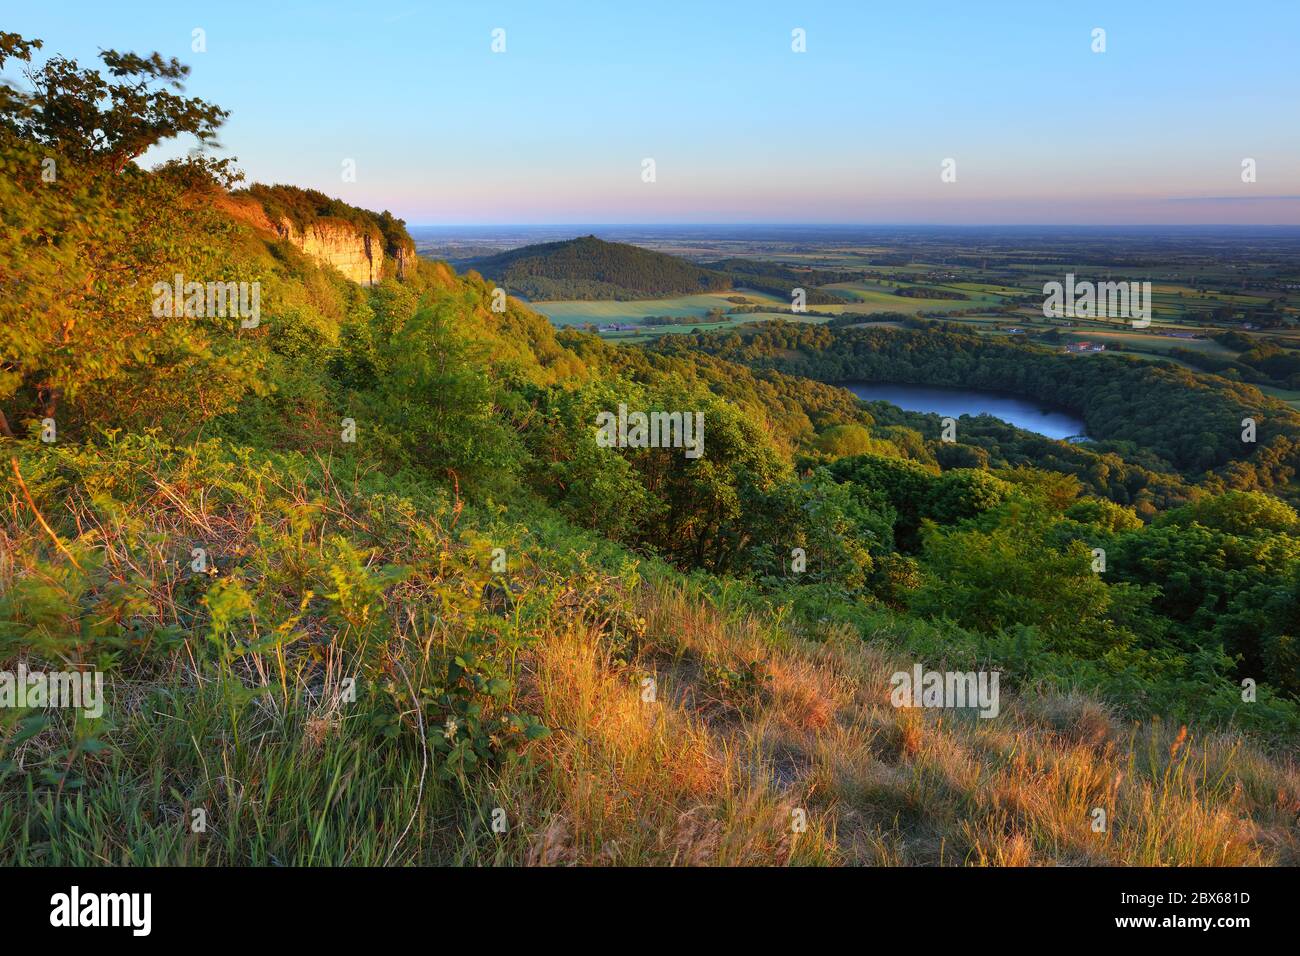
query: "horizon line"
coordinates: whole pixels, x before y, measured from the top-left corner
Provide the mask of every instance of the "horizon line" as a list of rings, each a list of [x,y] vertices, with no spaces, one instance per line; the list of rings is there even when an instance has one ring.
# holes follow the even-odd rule
[[[745,221],[718,221],[714,222],[680,221],[644,222],[628,221],[555,221],[551,222],[501,222],[407,223],[407,228],[516,228],[521,227],[544,228],[595,227],[714,227],[747,228],[778,226],[812,228],[941,228],[964,229],[1026,228],[1091,229],[1253,229],[1300,230],[1300,223],[1041,223],[1037,222],[997,223],[893,222]]]

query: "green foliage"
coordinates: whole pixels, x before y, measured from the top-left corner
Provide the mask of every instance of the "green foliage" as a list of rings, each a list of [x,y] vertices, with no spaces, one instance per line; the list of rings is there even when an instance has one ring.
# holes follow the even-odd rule
[[[55,55],[38,66],[32,63],[35,52],[43,46],[41,40],[27,41],[15,33],[0,33],[0,68],[13,59],[21,63],[27,89],[7,84],[0,98],[0,129],[88,168],[97,167],[116,174],[158,142],[186,134],[193,135],[201,146],[216,145],[216,132],[229,113],[198,98],[179,96],[190,69],[174,58],[166,60],[157,52],[147,57],[105,49],[99,53],[111,79],[92,69],[81,69],[75,60]]]
[[[644,403],[644,396],[633,384],[618,380],[601,380],[573,388],[553,387],[535,392],[531,401],[538,419],[525,435],[530,449],[527,466],[530,485],[547,495],[561,514],[586,527],[597,529],[613,540],[635,542],[650,522],[661,520],[666,505],[647,488],[632,458],[613,448],[601,448],[595,439],[597,415],[624,402]]]
[[[730,279],[676,257],[626,244],[605,242],[592,235],[565,241],[531,245],[496,255],[469,261],[465,266],[499,282],[512,293],[532,299],[638,299],[723,290],[731,287]]]
[[[934,482],[921,511],[923,517],[944,524],[953,524],[997,507],[1011,496],[1012,486],[1006,482],[983,471],[964,469],[946,471]]]
[[[1161,515],[1155,523],[1159,526],[1172,525],[1187,527],[1196,524],[1235,535],[1249,534],[1258,531],[1271,531],[1295,534],[1300,532],[1300,517],[1294,508],[1272,496],[1256,492],[1233,491],[1221,495],[1205,498]]]
[[[1169,639],[1185,650],[1211,645],[1238,662],[1234,670],[1240,677],[1261,677],[1283,688],[1296,686],[1290,637],[1296,621],[1295,565],[1300,558],[1300,537],[1267,530],[1255,530],[1241,536],[1194,523],[1186,526],[1173,522],[1135,532],[1128,532],[1115,539],[1108,562],[1116,580],[1158,586],[1159,592],[1152,609],[1169,623]]]
[[[872,453],[880,453],[883,446],[888,448],[887,443],[883,443],[873,438],[869,429],[861,425],[849,423],[833,425],[822,431],[813,443],[815,448],[831,458],[840,458]]]
[[[957,469],[938,474],[915,462],[872,455],[864,455],[836,461],[829,470],[837,480],[847,481],[879,493],[897,513],[895,533],[904,550],[915,550],[920,522],[927,520],[951,524],[994,508],[1007,500],[1013,490],[1011,485],[985,472],[968,469]]]
[[[1203,377],[1169,363],[1141,361],[1115,355],[1097,356],[1084,361],[1012,338],[994,338],[943,325],[909,331],[856,327],[833,328],[802,323],[772,322],[740,334],[719,332],[675,337],[673,343],[655,342],[653,349],[697,350],[762,369],[772,368],[829,382],[879,381],[1012,391],[1075,411],[1083,418],[1093,439],[1086,447],[1037,438],[990,421],[962,436],[1012,465],[1030,463],[1073,472],[1093,490],[1122,504],[1132,504],[1143,492],[1162,504],[1181,503],[1189,497],[1180,480],[1204,476],[1223,487],[1266,491],[1282,488],[1300,465],[1300,414],[1247,385]],[[1247,416],[1258,420],[1258,442],[1241,441],[1241,423]],[[1162,408],[1162,416],[1145,414],[1150,408]],[[900,416],[899,421],[926,416]]]
[[[1051,519],[1027,506],[1013,505],[997,516],[996,523],[946,529],[930,524],[925,528],[923,558],[927,574],[925,585],[913,594],[911,605],[916,612],[935,617],[949,617],[965,627],[990,633],[1020,625],[1038,629],[1052,650],[1092,659],[1128,644],[1133,638],[1115,625],[1109,613],[1118,596],[1091,568],[1092,553],[1078,541],[1059,550],[1050,546],[1047,535]]]
[[[1141,519],[1130,509],[1101,498],[1087,497],[1072,504],[1065,510],[1064,515],[1068,518],[1079,523],[1091,525],[1110,533],[1136,530],[1143,526]]]
[[[1081,492],[1081,483],[1075,476],[1064,473],[1021,465],[1010,469],[1000,469],[994,474],[1007,484],[1015,487],[1020,494],[1038,502],[1052,512],[1061,512],[1069,508]]]
[[[374,390],[356,394],[368,421],[373,421],[400,459],[433,474],[473,488],[507,488],[515,475],[519,454],[515,438],[499,419],[497,387],[483,370],[481,357],[476,358],[473,345],[454,329],[455,307],[445,301],[416,312],[375,348]]]
[[[238,314],[193,316],[181,308],[156,317],[154,282],[172,283],[176,273],[194,281],[254,282],[264,277],[259,264],[230,253],[234,225],[200,194],[187,188],[181,168],[207,176],[209,168],[198,162],[149,175],[132,168],[116,175],[63,160],[55,183],[40,178],[46,151],[9,140],[0,152],[0,208],[6,227],[0,240],[0,280],[6,288],[0,309],[0,426],[53,418],[67,438],[87,434],[91,425],[132,426],[155,423],[180,432],[234,407],[245,394],[268,389],[262,371],[267,361],[264,329],[242,329]]]
[[[835,584],[849,593],[865,590],[876,569],[876,559],[888,556],[892,550],[895,513],[881,496],[860,486],[835,482],[825,471],[818,470],[805,480],[781,482],[755,500],[756,525],[763,530],[745,552],[739,568],[766,578],[805,581],[810,584]],[[802,550],[803,569],[795,570],[795,548]]]

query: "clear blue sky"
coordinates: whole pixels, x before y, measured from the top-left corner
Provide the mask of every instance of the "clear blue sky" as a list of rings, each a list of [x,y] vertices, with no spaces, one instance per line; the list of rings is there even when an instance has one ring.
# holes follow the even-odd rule
[[[177,56],[194,67],[188,89],[233,111],[221,139],[252,180],[309,185],[363,206],[389,209],[413,223],[831,222],[882,223],[1300,223],[1300,1],[950,2],[766,2],[416,2],[102,2],[22,3],[2,0],[2,28],[46,40],[46,49],[91,61],[100,46]],[[791,52],[791,30],[806,30],[807,53]],[[957,182],[940,182],[941,162],[956,159]],[[1257,183],[1241,182],[1241,162],[1256,159]],[[193,29],[206,30],[207,52],[191,52]],[[1106,53],[1091,52],[1095,27],[1106,29]],[[656,160],[656,183],[641,182],[644,158]],[[506,53],[491,52],[494,28],[505,29]],[[356,183],[342,181],[343,160],[356,160]]]

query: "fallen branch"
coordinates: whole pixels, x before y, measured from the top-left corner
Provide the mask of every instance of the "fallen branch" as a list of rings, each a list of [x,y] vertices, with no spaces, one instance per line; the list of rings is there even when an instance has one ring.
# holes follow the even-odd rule
[[[53,541],[56,546],[72,563],[80,571],[84,571],[73,555],[61,541],[39,511],[22,477],[16,457],[11,457],[11,465],[17,481],[30,508],[41,526]]]

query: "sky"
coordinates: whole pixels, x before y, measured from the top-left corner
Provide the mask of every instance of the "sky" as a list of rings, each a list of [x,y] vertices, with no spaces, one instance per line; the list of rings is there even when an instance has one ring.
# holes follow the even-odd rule
[[[1300,224],[1300,2],[1199,0],[976,2],[765,0],[628,0],[489,2],[146,2],[142,0],[42,3],[0,1],[0,28],[45,40],[45,50],[93,64],[100,47],[176,56],[194,68],[185,91],[230,109],[220,155],[235,155],[249,180],[309,186],[368,209],[388,209],[412,225],[570,223],[1138,224]],[[183,153],[193,144],[174,142],[145,156],[146,164]],[[1254,160],[1255,182],[1243,182],[1243,161]],[[794,52],[794,30],[803,30],[805,52]],[[1096,29],[1104,30],[1105,52],[1094,52]],[[496,30],[504,31],[504,53],[492,50]]]

